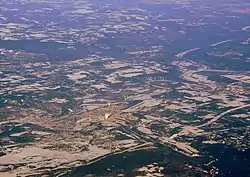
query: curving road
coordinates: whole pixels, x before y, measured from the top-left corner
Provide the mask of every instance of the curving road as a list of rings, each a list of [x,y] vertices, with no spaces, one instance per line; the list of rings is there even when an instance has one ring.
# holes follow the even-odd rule
[[[250,104],[245,104],[247,105],[244,105],[234,108],[228,110],[218,115],[206,123],[199,126],[198,125],[199,128],[207,126],[215,122],[221,118],[225,115],[227,114],[235,111],[238,110],[248,107],[250,107]]]

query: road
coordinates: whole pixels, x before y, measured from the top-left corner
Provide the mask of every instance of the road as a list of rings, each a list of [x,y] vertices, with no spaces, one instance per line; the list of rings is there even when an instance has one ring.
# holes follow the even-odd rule
[[[209,125],[215,122],[221,118],[225,115],[229,113],[233,112],[237,110],[244,109],[242,108],[250,107],[250,104],[246,104],[235,108],[230,109],[218,115],[206,123],[199,126],[197,127],[201,128]]]

